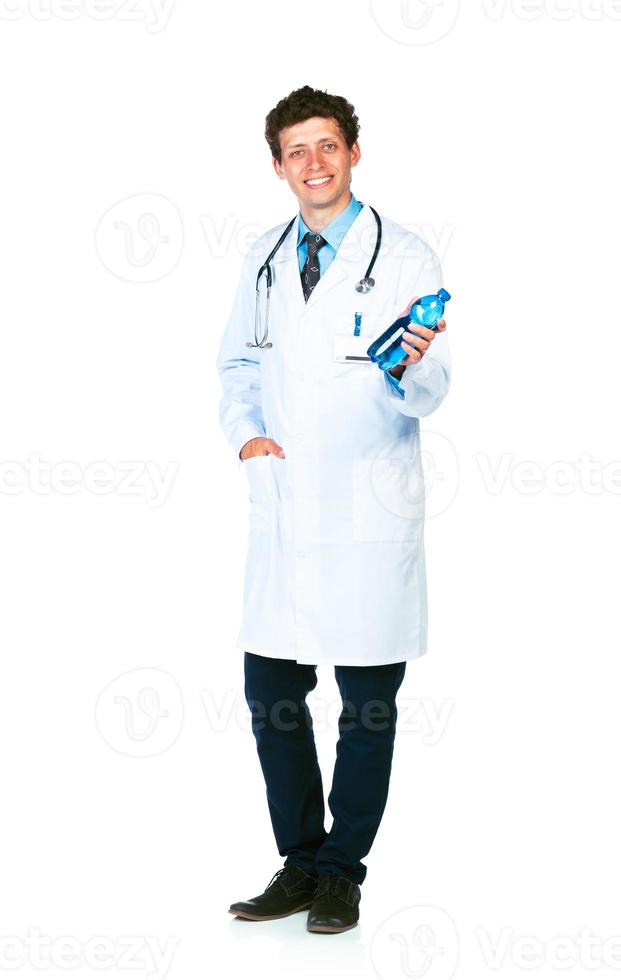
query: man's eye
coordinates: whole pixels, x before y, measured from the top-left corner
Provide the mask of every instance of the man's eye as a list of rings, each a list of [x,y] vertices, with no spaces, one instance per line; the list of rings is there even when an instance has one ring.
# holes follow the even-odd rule
[[[292,157],[294,157],[303,152],[302,150],[295,150],[289,155]]]
[[[337,147],[335,146],[337,145],[333,143],[329,143],[324,145],[324,148],[328,149]]]

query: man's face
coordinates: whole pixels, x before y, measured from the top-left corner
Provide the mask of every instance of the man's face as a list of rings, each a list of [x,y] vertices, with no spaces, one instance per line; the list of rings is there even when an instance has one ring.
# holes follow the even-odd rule
[[[286,180],[301,206],[320,208],[332,206],[348,193],[351,170],[360,160],[360,150],[357,142],[349,149],[335,119],[314,117],[284,129],[279,134],[282,158],[282,164],[274,159],[273,166],[279,177]]]

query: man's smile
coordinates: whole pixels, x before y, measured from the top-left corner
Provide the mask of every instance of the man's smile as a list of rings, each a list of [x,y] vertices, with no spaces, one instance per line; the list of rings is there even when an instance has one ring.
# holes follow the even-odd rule
[[[326,186],[333,179],[333,175],[327,175],[320,177],[310,178],[304,181],[305,185],[311,188],[320,188]]]

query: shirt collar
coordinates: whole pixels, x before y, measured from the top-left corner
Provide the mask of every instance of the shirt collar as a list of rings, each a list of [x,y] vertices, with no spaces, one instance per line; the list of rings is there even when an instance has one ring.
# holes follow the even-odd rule
[[[351,192],[351,199],[347,207],[339,214],[319,233],[336,252],[349,228],[362,208],[362,205]],[[299,246],[306,233],[310,231],[303,219],[301,213],[299,213],[298,238],[297,244]]]

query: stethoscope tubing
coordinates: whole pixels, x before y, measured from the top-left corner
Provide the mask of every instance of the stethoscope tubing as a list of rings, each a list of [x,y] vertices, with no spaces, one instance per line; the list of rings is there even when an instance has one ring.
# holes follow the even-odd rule
[[[297,217],[294,217],[288,224],[273,248],[257,272],[255,295],[255,323],[254,327],[255,343],[247,341],[245,346],[263,348],[272,346],[272,342],[267,342],[269,323],[269,315],[270,297],[273,279],[270,263],[289,234]],[[377,233],[375,245],[372,257],[363,279],[355,286],[359,292],[366,292],[373,288],[375,283],[371,277],[371,273],[375,265],[382,242],[382,224],[380,216],[370,204],[370,209],[374,215],[377,227]],[[266,277],[266,305],[265,328],[260,343],[257,337],[259,310],[259,297],[260,281],[264,272]]]

